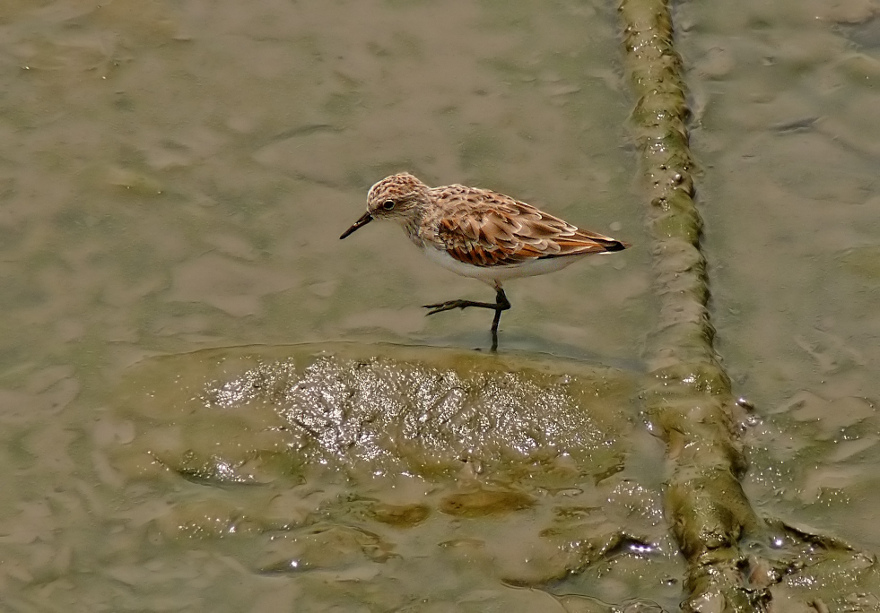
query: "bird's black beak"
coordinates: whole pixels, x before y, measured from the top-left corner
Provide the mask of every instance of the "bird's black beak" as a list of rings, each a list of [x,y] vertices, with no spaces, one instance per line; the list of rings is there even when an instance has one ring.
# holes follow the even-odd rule
[[[343,239],[352,234],[356,230],[373,220],[373,218],[369,211],[361,217],[339,237]]]

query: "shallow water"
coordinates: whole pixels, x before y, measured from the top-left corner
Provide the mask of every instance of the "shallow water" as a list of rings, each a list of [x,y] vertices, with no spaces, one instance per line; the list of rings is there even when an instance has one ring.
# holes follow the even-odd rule
[[[755,403],[766,421],[752,432],[756,447],[746,491],[772,514],[801,519],[876,552],[880,539],[874,518],[878,502],[875,473],[880,454],[876,443],[880,353],[878,241],[880,234],[880,194],[877,190],[880,58],[876,8],[865,2],[764,4],[755,2],[733,10],[684,6],[677,17],[689,27],[681,39],[697,113],[693,144],[704,170],[700,191],[706,223],[705,242],[711,265],[715,323],[719,330],[718,347],[739,391]]]
[[[230,507],[261,504],[259,489],[220,488],[144,468],[106,450],[143,447],[143,432],[126,419],[118,389],[151,356],[250,344],[361,342],[381,353],[384,342],[412,347],[414,359],[435,360],[435,346],[467,351],[488,346],[488,313],[454,312],[426,318],[420,305],[460,297],[491,299],[489,288],[430,266],[395,227],[372,224],[341,243],[337,236],[362,213],[367,188],[384,175],[406,168],[432,184],[464,182],[511,194],[585,226],[635,243],[633,249],[541,277],[510,282],[501,333],[501,351],[562,356],[636,375],[654,316],[638,174],[625,122],[632,104],[620,65],[615,11],[602,3],[503,4],[403,2],[149,3],[120,0],[111,3],[7,2],[0,11],[3,77],[0,242],[4,318],[0,322],[0,418],[3,434],[0,510],[0,600],[8,610],[94,610],[99,607],[177,610],[321,610],[366,599],[378,610],[489,610],[590,609],[585,598],[652,598],[673,609],[680,594],[675,555],[664,540],[655,556],[614,555],[546,591],[516,587],[477,571],[503,555],[503,548],[487,557],[472,535],[454,542],[442,563],[431,557],[446,527],[436,522],[405,553],[412,567],[387,557],[380,536],[342,530],[279,539],[275,559],[255,540],[224,538]],[[681,5],[675,15],[695,113],[692,145],[703,172],[698,179],[720,352],[739,392],[754,402],[760,421],[746,433],[753,452],[746,488],[759,511],[810,525],[869,550],[880,550],[876,481],[880,266],[880,197],[877,190],[880,60],[876,8],[856,0],[828,6],[824,2],[740,3],[736,7]],[[613,512],[643,513],[646,527],[659,507],[658,444],[646,434],[632,405],[631,454],[620,482],[604,493]],[[322,547],[338,553],[319,560],[330,575],[254,571]],[[312,501],[363,495],[345,475],[326,472]],[[514,512],[486,540],[499,549],[507,535],[529,535],[534,521]],[[204,423],[189,434],[209,448],[215,435],[234,439],[234,429],[216,435]],[[297,506],[284,497],[270,512],[295,516]],[[411,498],[423,482],[399,486]]]

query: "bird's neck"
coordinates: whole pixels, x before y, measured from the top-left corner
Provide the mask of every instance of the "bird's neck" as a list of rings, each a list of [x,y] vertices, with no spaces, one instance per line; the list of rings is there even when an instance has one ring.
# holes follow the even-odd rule
[[[414,212],[399,220],[402,226],[407,235],[413,243],[420,247],[423,247],[423,241],[420,235],[420,231],[423,219],[423,211]]]

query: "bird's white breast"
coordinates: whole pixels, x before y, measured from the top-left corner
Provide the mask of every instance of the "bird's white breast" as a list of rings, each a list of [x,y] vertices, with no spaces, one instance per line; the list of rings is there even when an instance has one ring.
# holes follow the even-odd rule
[[[559,270],[573,263],[580,257],[576,255],[530,260],[516,265],[493,266],[481,267],[459,261],[448,254],[445,250],[426,245],[423,250],[429,259],[443,267],[462,276],[477,279],[493,286],[509,279],[545,274]]]

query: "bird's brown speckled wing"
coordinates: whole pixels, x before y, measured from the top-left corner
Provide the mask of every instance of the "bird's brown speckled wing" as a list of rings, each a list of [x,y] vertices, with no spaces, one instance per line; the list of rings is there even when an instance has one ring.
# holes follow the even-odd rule
[[[532,206],[496,192],[456,185],[432,188],[432,195],[441,206],[442,215],[433,220],[437,238],[444,244],[450,256],[459,261],[481,267],[515,265],[537,259],[622,250],[628,245],[609,237],[580,229],[558,218],[541,211]]]

